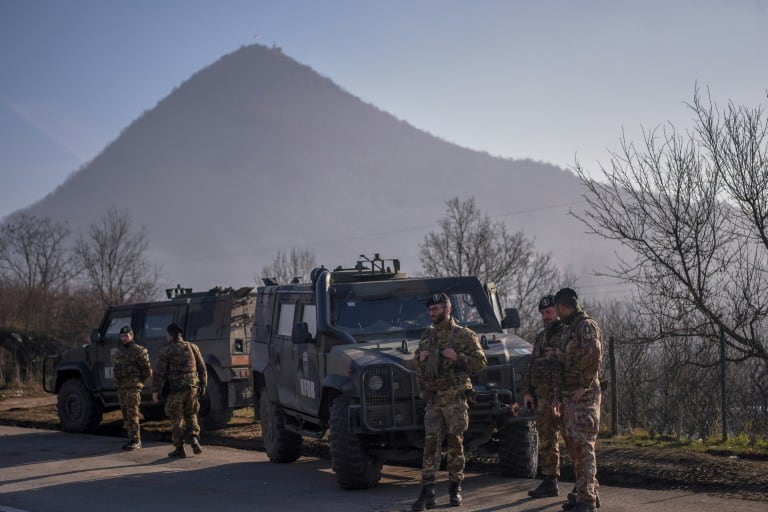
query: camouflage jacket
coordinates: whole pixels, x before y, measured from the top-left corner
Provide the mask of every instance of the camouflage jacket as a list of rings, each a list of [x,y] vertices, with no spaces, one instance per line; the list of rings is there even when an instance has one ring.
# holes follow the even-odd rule
[[[483,370],[487,363],[486,357],[479,343],[477,335],[470,329],[457,325],[451,317],[438,325],[432,326],[425,330],[420,339],[419,346],[414,359],[414,364],[416,368],[420,387],[423,392],[435,392],[465,390],[472,390],[472,384],[469,376]],[[458,358],[455,362],[441,355],[441,350],[451,347],[458,353]],[[420,361],[420,353],[425,350],[430,351],[430,355],[425,361]]]
[[[114,375],[118,389],[142,389],[147,379],[152,376],[152,372],[148,353],[146,348],[133,342],[126,345],[120,344],[115,354],[114,371]]]
[[[568,392],[583,389],[599,388],[599,381],[598,374],[602,359],[603,348],[601,331],[596,321],[588,316],[579,308],[571,318],[562,320],[565,325],[562,334],[563,351],[561,355],[561,361],[563,365],[562,391]]]
[[[551,391],[559,388],[562,378],[562,364],[559,357],[563,350],[562,339],[563,324],[558,320],[538,332],[533,343],[532,355],[525,378],[525,387],[528,392],[533,395],[538,387],[538,394],[547,391]],[[547,355],[547,349],[549,349],[549,355]]]
[[[171,393],[197,386],[205,387],[207,383],[207,372],[204,361],[196,344],[181,339],[167,343],[161,350],[155,368],[155,377],[153,381],[153,393],[160,393],[164,381],[168,381]]]

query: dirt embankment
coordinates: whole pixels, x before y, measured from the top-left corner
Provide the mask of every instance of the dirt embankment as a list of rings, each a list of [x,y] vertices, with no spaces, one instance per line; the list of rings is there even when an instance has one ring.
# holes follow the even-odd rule
[[[750,458],[699,452],[675,448],[635,447],[615,445],[608,439],[600,439],[598,447],[598,469],[600,482],[607,485],[655,489],[687,489],[693,491],[768,502],[768,457],[762,456]],[[55,396],[47,395],[26,397],[7,394],[0,402],[0,424],[34,428],[59,429]],[[252,409],[238,410],[227,428],[203,433],[202,440],[205,444],[219,445],[248,450],[263,450],[259,423],[253,420]],[[171,441],[168,421],[144,421],[142,425],[144,439]],[[97,434],[121,436],[122,432],[119,411],[106,414]],[[494,458],[470,458],[466,466],[473,471],[496,472],[496,464]],[[304,455],[329,458],[328,447],[325,442],[305,440]],[[564,480],[573,480],[573,468],[563,448],[562,476]]]

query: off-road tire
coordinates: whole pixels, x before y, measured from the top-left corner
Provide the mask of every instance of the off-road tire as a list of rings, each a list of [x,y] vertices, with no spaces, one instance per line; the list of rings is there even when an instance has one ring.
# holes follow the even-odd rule
[[[209,374],[206,390],[206,394],[201,398],[200,405],[200,412],[198,416],[200,427],[205,430],[215,430],[223,428],[227,426],[233,415],[233,408],[228,406],[228,396],[226,384],[221,383],[209,368],[208,373]]]
[[[338,483],[343,489],[365,489],[375,487],[381,478],[382,463],[367,453],[363,437],[349,432],[348,402],[346,398],[339,396],[333,401],[330,412],[330,430],[329,439],[332,467],[336,475]]]
[[[502,476],[520,478],[536,478],[538,466],[538,435],[533,422],[517,422],[505,425],[499,432],[499,468]]]
[[[300,435],[286,430],[284,413],[268,397],[266,388],[262,388],[259,400],[259,415],[261,424],[263,443],[268,456],[272,462],[281,463],[288,463],[296,461],[301,455],[303,441]]]
[[[85,386],[81,378],[70,378],[63,383],[59,391],[57,402],[57,408],[62,430],[75,433],[95,431],[102,421],[103,413],[103,406]]]

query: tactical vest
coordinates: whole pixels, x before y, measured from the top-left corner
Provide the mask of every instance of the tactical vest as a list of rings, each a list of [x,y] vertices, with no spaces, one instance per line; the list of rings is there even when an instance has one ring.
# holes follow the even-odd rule
[[[441,337],[436,328],[431,331],[427,349],[430,353],[429,357],[420,365],[420,384],[423,391],[430,392],[441,392],[459,388],[467,388],[469,377],[467,372],[456,368],[450,360],[441,355],[441,351],[452,346],[451,340],[454,327],[451,332]]]

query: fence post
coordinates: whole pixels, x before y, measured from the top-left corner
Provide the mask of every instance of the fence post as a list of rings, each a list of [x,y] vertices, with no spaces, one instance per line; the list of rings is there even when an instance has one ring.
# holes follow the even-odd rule
[[[616,374],[616,363],[614,345],[614,337],[610,336],[608,341],[609,343],[609,357],[611,386],[611,436],[618,436],[618,390]]]
[[[721,325],[720,330],[720,342],[721,376],[721,402],[722,424],[722,442],[726,443],[728,438],[727,423],[727,396],[726,373],[727,366],[726,365],[726,356],[725,335],[724,330]]]

